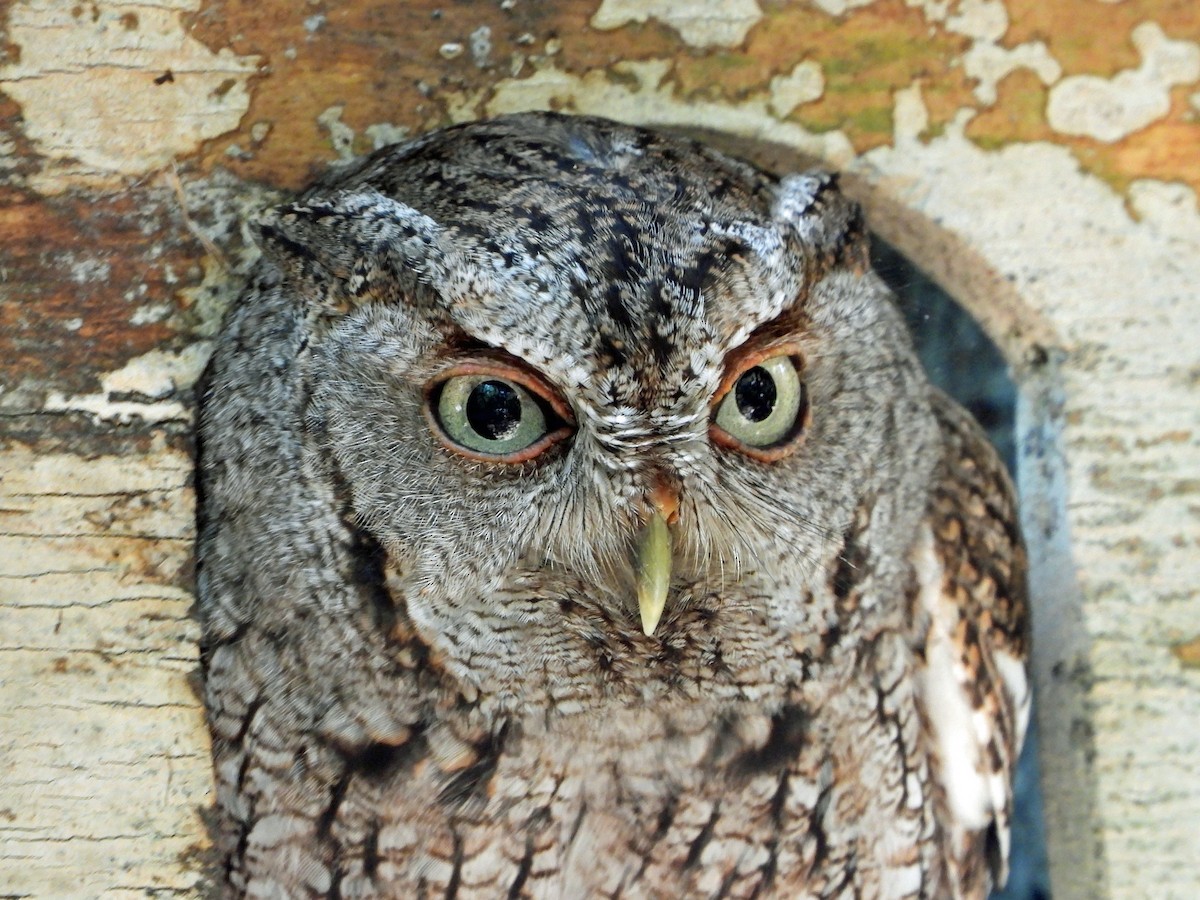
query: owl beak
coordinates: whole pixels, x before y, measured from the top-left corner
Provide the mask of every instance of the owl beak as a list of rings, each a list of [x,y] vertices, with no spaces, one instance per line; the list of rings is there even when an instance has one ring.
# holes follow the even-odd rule
[[[650,495],[651,517],[640,533],[637,540],[637,595],[643,631],[648,637],[654,634],[663,613],[671,579],[672,559],[671,539],[669,523],[674,521],[677,515],[678,497],[675,491],[659,484]]]

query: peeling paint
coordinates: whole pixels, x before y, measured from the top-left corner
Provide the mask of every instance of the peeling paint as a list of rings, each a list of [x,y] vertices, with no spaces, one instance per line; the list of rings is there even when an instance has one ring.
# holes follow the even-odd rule
[[[600,30],[616,29],[630,23],[642,23],[653,17],[678,32],[680,37],[686,44],[696,47],[735,47],[742,43],[750,29],[761,20],[763,14],[756,0],[698,0],[685,4],[672,0],[603,0],[599,10],[591,17],[590,26]]]
[[[473,62],[477,68],[485,68],[491,63],[490,59],[493,47],[492,42],[492,33],[490,27],[484,25],[474,30],[469,37],[469,43]]]
[[[107,261],[90,259],[83,259],[74,263],[71,267],[71,278],[77,284],[99,283],[107,282],[111,275],[111,266]]]
[[[1019,69],[1030,69],[1046,85],[1054,84],[1062,75],[1062,68],[1050,54],[1046,44],[1041,41],[1027,42],[1011,48],[1001,46],[999,42],[1010,28],[1007,8],[998,0],[964,0],[950,16],[944,6],[926,12],[932,18],[943,22],[947,30],[973,39],[972,45],[962,57],[962,63],[965,73],[976,82],[974,93],[977,100],[989,106],[997,101],[997,83],[1009,74]]]
[[[337,105],[324,110],[317,118],[317,122],[329,136],[330,143],[336,154],[339,161],[346,162],[355,159],[354,146],[355,131],[350,127],[340,120],[345,106]]]
[[[202,810],[211,794],[211,760],[203,710],[188,678],[198,666],[197,626],[188,614],[192,599],[186,585],[194,517],[188,453],[156,443],[145,451],[83,457],[9,441],[0,454],[0,631],[4,678],[0,679],[0,750],[6,770],[0,786],[0,877],[6,893],[24,896],[133,895],[162,892],[176,896],[203,896],[203,851],[209,842]],[[181,865],[181,855],[190,848],[199,860]]]
[[[775,77],[770,83],[769,90],[770,94],[769,107],[772,113],[781,118],[787,117],[798,105],[820,99],[826,86],[820,64],[812,60],[806,60],[797,64],[788,75]]]
[[[0,68],[0,90],[20,104],[24,133],[53,164],[30,180],[43,193],[59,192],[72,182],[111,183],[115,178],[155,171],[177,157],[196,150],[202,142],[236,128],[250,103],[246,80],[256,71],[257,58],[237,56],[225,48],[216,54],[188,35],[183,16],[200,8],[199,0],[160,0],[154,4],[132,4],[102,0],[88,6],[24,1],[10,7],[7,38],[19,50],[15,61]]]
[[[911,255],[951,286],[1022,367],[1022,404],[1055,409],[1049,437],[1022,425],[1022,484],[1033,553],[1052,530],[1064,590],[1039,589],[1035,664],[1048,716],[1043,737],[1056,894],[1075,896],[1196,896],[1195,874],[1177,863],[1194,850],[1200,787],[1194,776],[1200,711],[1195,554],[1200,542],[1196,479],[1200,367],[1191,335],[1200,276],[1198,6],[1179,0],[1005,0],[811,0],[807,4],[571,2],[544,4],[347,3],[332,11],[220,0],[72,3],[61,0],[0,0],[10,47],[0,49],[0,171],[10,184],[62,185],[72,178],[119,179],[191,151],[204,136],[194,118],[236,126],[255,52],[273,64],[240,128],[210,144],[178,180],[178,207],[142,233],[138,211],[162,203],[148,178],[72,201],[11,206],[5,226],[25,242],[1,247],[0,278],[39,289],[0,309],[0,334],[55,342],[87,365],[44,364],[29,350],[0,396],[9,419],[34,437],[0,453],[0,632],[54,649],[8,659],[9,761],[18,778],[62,787],[51,795],[10,778],[0,789],[0,832],[9,808],[37,813],[22,823],[22,858],[0,856],[0,881],[15,892],[68,894],[100,873],[119,872],[118,893],[136,883],[188,895],[200,863],[174,864],[205,839],[195,811],[212,785],[201,714],[174,674],[195,666],[184,578],[192,519],[182,429],[206,343],[192,355],[149,348],[178,347],[182,334],[210,336],[256,251],[247,221],[278,199],[266,185],[300,187],[317,161],[394,141],[451,120],[547,105],[656,125],[707,128],[784,144],[849,171],[844,184],[868,197],[873,228],[912,224]],[[70,723],[100,754],[43,750],[44,708],[71,698]],[[80,696],[189,707],[191,719],[126,719],[78,708]],[[1061,450],[1071,470],[1045,488],[1028,474]],[[681,8],[745,11],[741,25],[682,18]],[[107,749],[139,755],[106,793]],[[153,764],[175,746],[195,755],[171,777]],[[468,37],[490,26],[492,52],[469,53]],[[137,818],[113,818],[111,797],[133,798]],[[93,840],[78,833],[84,816],[109,829]],[[163,738],[149,753],[126,737],[135,732]],[[606,34],[597,6],[629,27]],[[176,108],[146,103],[172,91],[186,99]],[[149,446],[151,433],[175,443],[172,450]],[[396,34],[397,42],[363,41],[362,35]],[[54,116],[79,116],[58,132]],[[78,215],[93,200],[103,215]],[[1092,140],[1105,127],[1115,143]]]
[[[1113,143],[1166,116],[1170,109],[1169,88],[1200,79],[1200,46],[1193,42],[1168,39],[1157,22],[1145,22],[1133,29],[1132,40],[1143,62],[1137,69],[1121,71],[1110,80],[1088,75],[1076,75],[1065,78],[1051,89],[1046,118],[1052,128],[1063,134],[1085,136],[1107,143]]]
[[[948,16],[954,0],[905,0],[906,6],[920,8],[929,23],[944,23]]]
[[[138,418],[153,424],[191,421],[191,409],[176,397],[183,391],[193,386],[202,371],[211,351],[211,343],[199,341],[178,352],[154,350],[132,360],[120,369],[102,376],[100,393],[66,396],[60,392],[50,392],[43,407],[48,412],[86,412],[98,421],[126,423]]]
[[[1164,235],[1184,237],[1200,233],[1200,205],[1195,191],[1185,184],[1165,182],[1151,179],[1141,179],[1131,183],[1129,190],[1130,206],[1143,222],[1160,230]]]
[[[341,119],[346,107],[342,105],[336,105],[328,108],[318,115],[316,120],[319,126],[328,134],[330,143],[336,154],[338,163],[350,162],[358,158],[356,150],[360,148],[357,142],[358,132]],[[372,150],[407,140],[411,135],[411,129],[386,122],[379,122],[367,126],[362,132],[369,141]]]
[[[840,16],[851,10],[869,6],[876,2],[876,0],[812,0],[814,6],[831,15]]]
[[[1002,38],[1008,28],[1009,21],[1006,8],[1001,0],[962,0],[957,7],[954,14],[947,17],[944,24],[948,30],[971,38],[977,41],[994,42]]]
[[[1045,43],[1040,41],[1025,43],[1011,49],[1001,47],[993,41],[976,41],[963,57],[964,72],[977,81],[973,92],[980,102],[990,106],[997,101],[997,82],[1018,69],[1027,69],[1035,73],[1044,85],[1050,86],[1062,77],[1062,66],[1051,57]]]
[[[411,134],[410,129],[385,122],[386,123],[377,123],[367,126],[363,131],[372,143],[372,150],[407,140]]]
[[[929,115],[921,94],[921,88],[919,82],[896,93],[893,117],[896,144],[899,145],[916,140],[929,128]]]
[[[834,130],[818,134],[788,122],[782,122],[771,113],[767,97],[756,97],[737,104],[679,100],[666,79],[673,65],[669,60],[616,63],[611,70],[626,77],[617,83],[606,72],[595,71],[579,76],[548,65],[528,78],[502,80],[496,84],[491,98],[482,109],[471,108],[471,114],[501,115],[505,113],[538,108],[567,108],[581,114],[602,115],[633,123],[687,128],[702,123],[705,128],[772,141],[795,147],[809,156],[820,157],[835,166],[846,166],[855,156],[850,140],[840,131]]]
[[[139,306],[130,317],[129,322],[133,326],[163,321],[172,313],[172,307],[164,302]]]
[[[48,395],[43,408],[48,412],[80,412],[89,414],[98,422],[103,421],[126,424],[138,419],[150,424],[159,424],[167,422],[191,422],[191,413],[180,402],[172,401],[149,403],[112,400],[106,394],[78,395],[67,396],[55,390]]]
[[[1070,148],[1047,142],[1019,143],[986,152],[965,137],[963,115],[935,139],[873,149],[852,164],[884,198],[974,248],[1027,308],[1044,315],[1054,331],[1048,344],[1063,384],[1043,398],[1032,392],[1040,374],[1025,373],[1018,416],[1018,477],[1033,567],[1035,675],[1043,705],[1041,749],[1051,860],[1056,860],[1054,894],[1074,897],[1193,896],[1196,874],[1177,865],[1195,845],[1200,783],[1194,778],[1200,701],[1193,669],[1185,680],[1164,671],[1163,635],[1192,636],[1200,614],[1195,582],[1200,523],[1182,474],[1200,471],[1200,444],[1193,440],[1149,447],[1132,446],[1129,438],[1188,430],[1200,405],[1200,378],[1179,376],[1200,372],[1194,339],[1196,285],[1200,283],[1200,219],[1190,187],[1154,181],[1135,182],[1128,198],[1080,167]],[[957,255],[941,261],[936,237],[925,247],[935,270],[962,271]],[[1091,723],[1096,743],[1081,742],[1071,722]],[[1145,802],[1146,791],[1170,790],[1170,802]],[[1059,424],[1037,424],[1031,399]],[[1062,672],[1087,671],[1088,684],[1076,687]],[[986,326],[997,310],[985,305],[973,310]],[[1046,473],[1046,459],[1062,459],[1069,468]],[[1104,852],[1096,853],[1096,834],[1103,835]],[[1104,470],[1121,479],[1090,477]],[[1038,430],[1062,427],[1059,437]]]

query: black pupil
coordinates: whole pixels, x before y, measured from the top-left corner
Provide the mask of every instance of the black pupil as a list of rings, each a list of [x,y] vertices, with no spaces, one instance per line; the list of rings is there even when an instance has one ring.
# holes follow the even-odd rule
[[[502,440],[511,436],[519,425],[521,417],[521,400],[512,386],[502,381],[489,380],[480,383],[471,391],[466,404],[466,417],[471,428],[484,438],[491,440]]]
[[[748,370],[738,378],[735,390],[735,396],[738,408],[742,415],[751,422],[760,422],[768,418],[774,410],[777,397],[776,385],[771,375],[762,367],[757,366]]]

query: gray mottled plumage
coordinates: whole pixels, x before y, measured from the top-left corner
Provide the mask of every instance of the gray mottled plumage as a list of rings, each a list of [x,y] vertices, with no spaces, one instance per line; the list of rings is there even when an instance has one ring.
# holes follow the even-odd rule
[[[226,322],[202,385],[199,431],[199,604],[226,891],[230,897],[519,897],[983,897],[1006,867],[1012,774],[1027,715],[1024,561],[1008,479],[973,421],[926,383],[892,298],[869,268],[861,213],[823,172],[778,178],[694,144],[601,120],[532,113],[453,128],[382,150],[274,213],[261,226],[264,258]],[[442,395],[462,372],[498,372],[544,407],[547,438],[503,459],[456,444]],[[804,388],[794,427],[761,451],[743,446],[713,418],[761,355],[793,368]],[[658,626],[639,621],[640,551],[655,515],[669,523],[670,580]]]

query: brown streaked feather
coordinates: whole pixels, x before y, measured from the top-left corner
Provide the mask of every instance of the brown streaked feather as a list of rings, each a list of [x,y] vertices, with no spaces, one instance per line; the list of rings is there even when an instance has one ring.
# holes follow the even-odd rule
[[[933,483],[928,514],[933,565],[918,566],[929,628],[925,641],[926,670],[921,694],[923,710],[934,736],[933,764],[944,795],[950,861],[957,860],[963,897],[985,897],[989,887],[1006,880],[1012,807],[1011,783],[1028,721],[1030,696],[1026,666],[1029,644],[1025,549],[1019,532],[1013,487],[1004,466],[973,420],[959,407],[935,391],[933,407],[943,433],[943,456]]]

